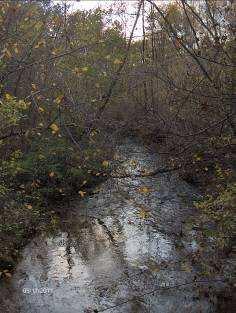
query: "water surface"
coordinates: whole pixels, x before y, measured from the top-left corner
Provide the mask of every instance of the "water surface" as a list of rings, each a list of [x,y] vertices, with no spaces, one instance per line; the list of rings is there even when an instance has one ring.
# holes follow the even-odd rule
[[[189,253],[197,251],[198,247],[195,241],[183,234],[183,223],[192,213],[192,200],[195,196],[195,191],[172,173],[158,175],[151,177],[137,177],[137,174],[152,170],[160,166],[160,159],[139,144],[127,140],[117,151],[116,158],[119,165],[110,178],[100,186],[95,194],[80,202],[72,208],[68,207],[68,216],[53,235],[42,234],[34,239],[25,247],[22,260],[18,266],[12,279],[2,290],[1,300],[4,304],[4,312],[39,313],[107,312],[111,313],[126,312],[150,312],[161,313],[182,312],[203,313],[214,312],[214,305],[200,292],[202,284],[195,284],[197,277],[197,271],[187,257]]]

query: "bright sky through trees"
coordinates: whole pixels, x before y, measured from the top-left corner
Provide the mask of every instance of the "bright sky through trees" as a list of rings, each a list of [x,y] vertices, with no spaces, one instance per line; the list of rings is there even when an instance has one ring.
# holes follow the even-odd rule
[[[96,1],[98,0],[66,1],[60,0],[58,1],[54,1],[55,3],[66,4],[68,5],[70,11],[74,11],[78,9],[81,10],[93,10],[99,7],[103,9],[107,9],[117,7],[117,14],[114,14],[114,19],[118,19],[123,25],[126,36],[128,37],[132,28],[136,11],[137,11],[137,5],[139,1],[137,0],[120,1],[114,0],[104,0]],[[143,20],[139,19],[136,29],[134,33],[134,38],[139,38],[142,34],[142,21]],[[161,4],[165,4],[173,0],[162,0],[160,1],[155,1]],[[145,3],[146,9],[148,9],[149,5]],[[123,8],[123,12],[119,14]]]

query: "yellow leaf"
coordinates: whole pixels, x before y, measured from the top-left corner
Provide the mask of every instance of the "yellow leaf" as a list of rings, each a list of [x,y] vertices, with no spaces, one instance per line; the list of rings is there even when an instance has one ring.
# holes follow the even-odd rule
[[[38,111],[42,113],[43,112],[45,111],[43,107],[39,107],[38,110]]]
[[[195,154],[194,157],[196,161],[201,161],[202,159],[201,155],[197,154]]]
[[[151,173],[146,169],[145,168],[142,172],[143,175],[149,175]]]
[[[25,205],[27,209],[32,209],[32,205],[31,204],[27,204]]]
[[[150,215],[150,213],[149,212],[142,209],[141,209],[138,214],[140,218],[145,219],[149,217]]]
[[[8,100],[8,101],[12,100],[13,97],[9,94],[7,92],[5,95],[6,100]]]
[[[136,166],[137,165],[137,161],[133,160],[131,160],[130,163],[131,166]]]
[[[54,101],[56,104],[60,104],[64,96],[65,95],[61,95],[57,97]]]
[[[24,102],[26,101],[20,100],[18,102],[19,109],[20,108],[24,110],[26,110],[28,108],[29,104],[29,103]]]
[[[48,175],[50,176],[48,177],[52,177],[51,178],[55,176],[55,173],[54,172],[50,172]]]
[[[60,54],[61,50],[60,48],[54,48],[52,51],[53,56],[54,55],[56,55]]]
[[[73,72],[78,76],[82,75],[82,72],[80,68],[76,67],[75,68]]]
[[[117,65],[124,63],[120,60],[118,59],[117,59],[115,59],[113,63]]]
[[[13,57],[12,56],[11,52],[7,49],[6,48],[5,55],[9,58]]]
[[[145,186],[140,188],[139,187],[139,192],[142,193],[149,193],[150,191],[150,189]]]
[[[81,197],[84,197],[86,193],[86,192],[80,190],[79,192],[78,192]]]
[[[31,84],[32,88],[32,89],[36,90],[37,89],[35,84],[33,83]]]
[[[102,166],[107,167],[109,166],[109,162],[105,160],[102,162]]]
[[[95,137],[93,136],[97,135],[97,132],[98,131],[95,130],[91,131],[90,136],[91,137]]]
[[[45,40],[42,40],[38,42],[34,47],[35,48],[39,48],[45,46]]]
[[[52,124],[51,125],[50,127],[54,133],[59,131],[59,127],[55,124],[54,123]]]
[[[83,67],[82,70],[83,72],[87,72],[88,71],[88,67]]]

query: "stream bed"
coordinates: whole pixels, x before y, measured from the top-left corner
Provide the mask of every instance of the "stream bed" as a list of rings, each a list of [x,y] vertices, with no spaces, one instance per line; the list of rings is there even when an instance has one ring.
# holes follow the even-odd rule
[[[94,194],[68,208],[67,216],[53,235],[42,234],[35,238],[24,248],[22,261],[18,265],[12,279],[0,288],[0,299],[3,303],[3,313],[75,313],[104,312],[113,313],[124,312],[143,313],[147,312],[160,313],[182,312],[203,313],[215,312],[216,304],[200,291],[209,284],[198,277],[198,268],[189,261],[188,255],[197,252],[198,246],[194,238],[194,233],[183,233],[183,226],[186,219],[193,214],[193,200],[198,196],[195,190],[173,173],[165,173],[147,177],[138,174],[151,171],[161,165],[160,159],[141,145],[129,139],[117,149],[116,160],[119,165],[106,182],[99,186]]]

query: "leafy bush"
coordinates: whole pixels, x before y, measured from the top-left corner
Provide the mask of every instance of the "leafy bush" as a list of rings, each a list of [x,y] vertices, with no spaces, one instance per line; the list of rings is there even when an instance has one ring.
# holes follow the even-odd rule
[[[196,223],[203,231],[203,235],[208,238],[210,237],[214,239],[215,245],[222,248],[226,247],[230,240],[233,236],[235,224],[235,214],[236,192],[236,184],[232,183],[225,188],[220,192],[215,197],[211,195],[206,196],[203,200],[195,203],[196,208],[199,210],[200,214]]]
[[[0,269],[2,260],[11,260],[11,258],[29,235],[36,230],[38,226],[47,220],[50,224],[55,218],[54,214],[51,214],[52,203],[55,207],[55,201],[70,199],[73,193],[82,199],[97,184],[105,177],[109,167],[108,161],[104,161],[105,151],[100,150],[93,142],[88,141],[84,143],[83,147],[80,151],[71,144],[69,140],[61,136],[58,132],[53,132],[47,129],[42,136],[36,136],[28,137],[23,150],[17,149],[13,151],[0,160],[0,243]]]

